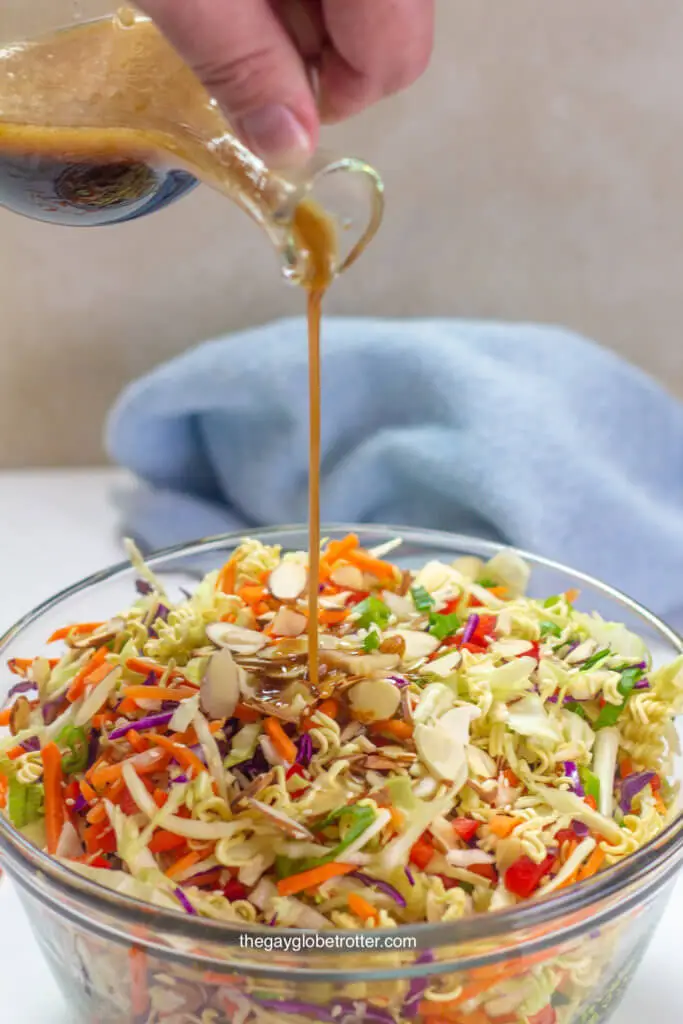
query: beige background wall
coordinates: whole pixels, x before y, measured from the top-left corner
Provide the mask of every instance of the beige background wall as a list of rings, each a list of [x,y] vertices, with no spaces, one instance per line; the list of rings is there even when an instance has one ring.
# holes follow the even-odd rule
[[[385,174],[389,201],[386,226],[362,265],[334,288],[327,309],[347,314],[480,316],[561,322],[583,331],[635,360],[683,395],[683,6],[673,0],[611,0],[518,0],[486,4],[471,0],[440,0],[437,56],[431,72],[417,88],[331,135],[333,147],[365,156]],[[87,231],[45,227],[0,211],[0,466],[101,462],[100,430],[105,411],[123,384],[194,341],[302,309],[302,296],[279,282],[276,261],[255,226],[218,197],[204,190],[168,211],[125,227]]]

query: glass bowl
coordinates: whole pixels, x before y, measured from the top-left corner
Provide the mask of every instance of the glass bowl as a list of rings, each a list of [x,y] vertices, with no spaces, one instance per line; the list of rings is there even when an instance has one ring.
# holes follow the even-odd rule
[[[665,906],[683,855],[683,815],[629,859],[560,894],[513,908],[445,924],[428,924],[402,929],[349,932],[296,931],[245,925],[240,928],[152,907],[99,888],[42,854],[0,817],[0,848],[4,865],[16,883],[38,941],[67,998],[73,1021],[82,1024],[253,1024],[372,1024],[601,1024],[612,1015],[642,957]],[[24,618],[1,639],[3,659],[45,653],[45,637],[65,622],[109,617],[132,602],[135,570],[124,564],[102,572],[61,593]],[[648,611],[615,590],[579,572],[522,552],[532,567],[531,596],[546,596],[575,587],[582,591],[577,607],[620,621],[643,637],[659,661],[683,652],[681,639]],[[441,532],[376,526],[353,528],[366,548],[400,536],[405,542],[391,557],[405,568],[415,568],[432,558],[451,560],[468,553],[488,559],[500,549],[499,545]],[[171,594],[224,563],[241,538],[233,535],[161,552],[148,560]],[[306,549],[308,536],[302,527],[261,530],[253,536],[286,549]],[[326,528],[328,537],[345,535],[349,526]]]

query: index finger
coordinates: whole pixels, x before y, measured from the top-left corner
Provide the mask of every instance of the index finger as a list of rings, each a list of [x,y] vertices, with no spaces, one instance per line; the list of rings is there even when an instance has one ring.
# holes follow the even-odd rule
[[[434,41],[435,0],[323,0],[326,27],[330,41],[323,54],[320,72],[323,117],[328,121],[340,120],[357,112],[372,103],[412,84],[427,69]]]

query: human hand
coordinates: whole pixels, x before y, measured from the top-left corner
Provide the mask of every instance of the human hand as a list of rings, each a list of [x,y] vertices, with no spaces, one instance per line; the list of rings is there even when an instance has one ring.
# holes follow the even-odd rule
[[[138,0],[140,7],[153,18],[223,108],[234,129],[252,150],[274,166],[304,163],[317,146],[320,122],[331,123],[347,118],[379,100],[412,84],[425,71],[431,54],[434,26],[434,0]],[[315,69],[317,98],[312,83],[311,69]]]

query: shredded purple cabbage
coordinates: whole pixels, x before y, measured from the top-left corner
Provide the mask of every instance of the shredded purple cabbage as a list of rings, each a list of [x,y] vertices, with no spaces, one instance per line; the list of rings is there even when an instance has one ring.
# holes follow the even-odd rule
[[[252,781],[259,776],[267,773],[271,767],[266,759],[262,749],[259,744],[255,753],[251,759],[236,766],[242,774]]]
[[[143,579],[136,579],[135,584],[135,588],[138,593],[144,596],[147,596],[153,592],[153,588],[147,580]]]
[[[49,726],[58,718],[62,711],[63,703],[63,698],[60,697],[58,700],[48,702],[43,705],[41,709],[44,725]]]
[[[409,866],[404,866],[404,872],[408,881],[411,886],[415,886],[415,880],[412,872]]]
[[[178,887],[174,890],[174,894],[186,912],[191,915],[197,916],[198,912],[186,896],[182,889]]]
[[[353,871],[350,876],[367,886],[375,888],[392,899],[401,907],[406,907],[406,901],[399,891],[387,882],[377,879],[361,872]]]
[[[590,834],[590,828],[584,823],[576,819],[572,819],[571,826],[576,835],[581,838],[584,838]]]
[[[164,604],[159,604],[156,613],[156,619],[160,619],[165,622],[166,622],[170,613],[170,609]]]
[[[649,771],[642,771],[644,772],[633,773],[625,778],[620,784],[619,789],[619,805],[623,813],[627,814],[630,812],[633,799],[652,781],[656,773]]]
[[[185,784],[189,782],[188,776],[181,774],[172,779],[172,784]]]
[[[79,814],[88,808],[89,804],[83,795],[80,791],[74,802],[72,810],[76,813]]]
[[[461,644],[469,643],[477,628],[480,621],[479,616],[475,613],[471,613],[467,620],[461,640]]]
[[[585,791],[581,781],[576,763],[572,761],[564,761],[564,774],[569,779],[572,792],[581,797],[585,797]]]
[[[10,689],[7,695],[7,698],[3,706],[3,710],[9,706],[13,697],[30,692],[38,690],[37,683],[32,681],[26,680],[13,685]]]
[[[396,687],[400,689],[404,687],[409,685],[409,680],[402,676],[398,675],[390,675],[386,678],[395,684]]]
[[[642,690],[649,689],[650,685],[649,679],[644,678],[635,683],[634,690]]]
[[[32,753],[36,752],[40,750],[40,741],[37,737],[33,737],[24,741],[20,744],[23,749],[28,753]]]
[[[136,732],[144,731],[168,724],[174,716],[175,711],[168,711],[158,714],[149,716],[135,722],[127,722],[126,724],[115,729],[109,734],[109,740],[115,740],[125,737],[130,730],[134,728]]]
[[[412,978],[410,984],[408,993],[402,1009],[403,1015],[410,1019],[419,1016],[418,1010],[418,1006],[423,997],[424,993],[429,986],[430,980],[428,976],[420,976],[422,977]],[[434,955],[430,950],[426,950],[421,953],[415,962],[418,964],[433,963],[434,959]]]
[[[89,768],[94,765],[99,755],[100,741],[100,734],[98,730],[93,729],[90,734],[89,739],[87,759],[87,767]]]
[[[306,768],[309,766],[313,756],[313,743],[309,733],[304,733],[297,742],[297,755],[296,762]]]

